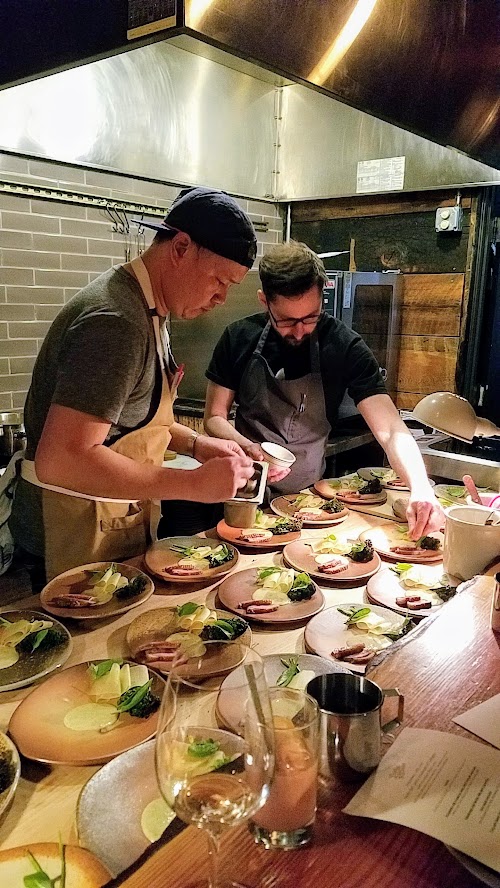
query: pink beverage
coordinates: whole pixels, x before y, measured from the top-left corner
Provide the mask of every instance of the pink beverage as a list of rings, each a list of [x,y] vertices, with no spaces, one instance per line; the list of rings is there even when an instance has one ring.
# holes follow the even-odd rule
[[[276,754],[275,775],[272,783],[269,797],[264,806],[252,816],[253,822],[260,828],[274,832],[292,832],[306,827],[314,822],[316,809],[318,767],[318,755],[314,742],[311,749],[303,729],[295,726],[290,719],[274,715],[273,720],[275,731]]]

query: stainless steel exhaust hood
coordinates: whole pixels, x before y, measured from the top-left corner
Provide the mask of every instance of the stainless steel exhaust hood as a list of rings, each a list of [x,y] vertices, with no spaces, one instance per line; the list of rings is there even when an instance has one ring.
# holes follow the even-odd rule
[[[452,146],[500,170],[500,93],[498,83],[498,49],[500,41],[500,5],[498,0],[295,0],[93,0],[2,0],[0,11],[0,85],[7,86],[183,33],[187,34],[316,89],[347,104],[445,146]]]

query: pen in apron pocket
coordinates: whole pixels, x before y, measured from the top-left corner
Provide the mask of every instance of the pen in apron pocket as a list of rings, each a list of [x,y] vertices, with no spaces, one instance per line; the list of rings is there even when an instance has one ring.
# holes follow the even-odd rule
[[[180,364],[177,368],[173,376],[172,385],[172,390],[175,391],[177,390],[182,380],[184,374],[185,364]]]
[[[306,393],[302,393],[300,397],[299,413],[301,413],[305,412],[306,397],[307,397]]]

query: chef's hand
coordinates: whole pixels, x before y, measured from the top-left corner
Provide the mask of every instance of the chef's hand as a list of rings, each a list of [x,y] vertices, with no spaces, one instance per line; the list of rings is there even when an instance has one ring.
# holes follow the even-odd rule
[[[204,435],[199,435],[196,439],[194,449],[195,458],[203,464],[207,461],[216,457],[225,457],[235,455],[243,459],[246,464],[249,463],[243,450],[237,442],[230,440],[217,438]]]
[[[421,537],[433,532],[439,530],[443,527],[445,519],[444,513],[431,488],[425,488],[418,490],[412,490],[410,495],[408,507],[406,511],[409,528],[410,537],[414,540],[420,539]]]
[[[286,477],[290,473],[291,469],[289,468],[282,468],[269,464],[267,477],[267,481],[271,484],[279,481]],[[265,456],[258,443],[251,442],[243,447],[244,452],[255,461],[266,461]]]
[[[240,456],[235,454],[222,457],[217,456],[208,460],[198,468],[185,473],[190,476],[187,480],[189,486],[192,482],[191,498],[197,501],[210,503],[215,502],[219,503],[235,497],[239,489],[245,486],[246,482],[254,475],[253,461],[244,455]]]

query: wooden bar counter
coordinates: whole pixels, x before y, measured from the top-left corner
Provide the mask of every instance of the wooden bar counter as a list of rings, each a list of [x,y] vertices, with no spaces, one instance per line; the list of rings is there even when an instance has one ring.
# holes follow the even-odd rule
[[[255,845],[245,824],[228,832],[221,842],[221,869],[227,877],[257,888],[412,888],[474,888],[483,884],[467,871],[440,842],[407,828],[343,814],[342,809],[355,792],[357,787],[321,787],[314,842],[296,852],[268,851]],[[383,687],[398,687],[405,696],[405,725],[433,729],[473,737],[452,722],[452,717],[500,692],[500,638],[488,626],[494,578],[487,576],[471,581],[410,639],[395,646],[367,675]],[[23,759],[22,776],[12,806],[0,821],[0,848],[8,848],[33,842],[62,840],[76,843],[75,811],[79,793],[97,767],[46,767]],[[202,832],[190,826],[165,845],[160,841],[132,868],[109,885],[127,888],[187,888],[194,879],[207,873],[207,842]],[[95,658],[125,655],[125,628],[140,612],[156,607],[175,606],[189,600],[215,602],[215,586],[194,591],[158,581],[155,594],[143,605],[104,625],[96,621],[94,629],[71,629],[75,641],[67,666]],[[269,630],[253,628],[253,646],[262,654],[304,651],[303,626],[292,630]],[[353,588],[323,587],[327,608],[348,601],[365,601],[365,586]],[[0,729],[6,732],[12,712],[30,689],[2,694],[0,701]],[[381,521],[352,512],[340,531],[352,536]],[[280,553],[242,555],[238,568],[280,562]],[[22,600],[23,607],[39,607],[39,599],[35,597]],[[320,536],[317,530],[305,532],[305,536]]]

